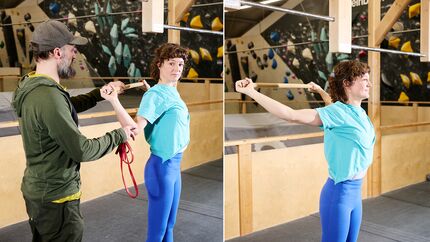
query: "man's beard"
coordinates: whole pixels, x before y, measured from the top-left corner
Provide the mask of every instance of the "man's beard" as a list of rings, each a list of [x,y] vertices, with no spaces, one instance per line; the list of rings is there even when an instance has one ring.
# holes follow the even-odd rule
[[[63,57],[57,67],[57,71],[60,78],[63,79],[67,79],[75,76],[76,72],[72,67],[71,64],[72,64],[70,60],[70,63],[67,63],[67,60],[64,58]]]

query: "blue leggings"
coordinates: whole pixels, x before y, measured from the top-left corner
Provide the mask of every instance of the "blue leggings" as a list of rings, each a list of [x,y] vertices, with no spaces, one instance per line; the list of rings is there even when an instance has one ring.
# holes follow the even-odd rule
[[[361,191],[362,179],[354,180],[349,180],[341,182],[335,185],[332,179],[328,178],[321,192],[320,201],[320,216],[322,228],[322,242],[353,242],[357,241],[362,217],[362,206]]]
[[[148,219],[147,242],[173,242],[173,229],[176,219],[177,212],[179,204],[181,189],[181,183],[180,164],[182,156],[181,152],[165,162],[162,162],[161,158],[152,154],[151,155],[145,167],[145,185],[148,192]]]

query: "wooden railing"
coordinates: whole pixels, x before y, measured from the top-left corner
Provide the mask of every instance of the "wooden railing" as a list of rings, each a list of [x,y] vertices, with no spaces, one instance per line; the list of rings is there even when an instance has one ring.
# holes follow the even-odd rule
[[[317,132],[313,133],[297,134],[279,136],[258,138],[238,140],[224,141],[224,147],[233,146],[237,147],[238,164],[239,196],[239,217],[240,235],[243,236],[253,232],[253,199],[252,176],[252,144],[289,140],[293,140],[309,138],[323,137],[324,133],[322,132]],[[419,122],[415,123],[401,124],[381,126],[381,130],[386,130],[409,127],[415,127],[419,126],[430,125],[430,122]],[[416,106],[419,102],[414,102]]]
[[[224,146],[237,146],[238,162],[239,198],[239,217],[240,235],[242,236],[253,232],[253,199],[252,176],[252,144],[277,141],[294,140],[308,138],[322,137],[324,132],[315,132],[317,133],[312,133],[288,135],[272,137],[267,137],[250,139],[227,141],[224,142]]]
[[[99,112],[86,114],[82,114],[78,115],[79,119],[87,119],[103,117],[114,116],[116,115],[115,111],[106,111],[104,112]],[[187,107],[212,104],[221,103],[224,101],[222,100],[213,100],[209,101],[195,102],[186,103]],[[15,127],[19,126],[18,121],[8,121],[4,122],[0,122],[0,129],[2,128],[6,128]],[[137,112],[138,108],[130,108],[125,110],[132,116],[134,116]]]

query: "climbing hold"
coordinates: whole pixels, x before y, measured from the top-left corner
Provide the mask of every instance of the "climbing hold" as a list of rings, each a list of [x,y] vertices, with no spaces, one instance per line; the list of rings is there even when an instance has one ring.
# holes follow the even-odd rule
[[[191,49],[189,49],[189,51],[191,55],[193,62],[198,65],[200,61],[200,57],[198,53],[195,51]]]
[[[277,63],[276,59],[273,59],[272,66],[271,64],[272,69],[276,69],[277,67]]]
[[[111,26],[113,25],[113,16],[111,15],[112,11],[112,7],[110,1],[110,0],[107,1],[106,12],[107,16],[106,18],[110,27]]]
[[[269,49],[268,51],[268,55],[269,59],[273,59],[274,57],[274,53],[273,49]]]
[[[331,73],[333,68],[333,56],[331,52],[328,52],[326,57],[325,60],[325,61],[327,65],[327,69],[329,73]]]
[[[409,88],[410,86],[410,80],[408,76],[403,74],[400,74],[401,79],[403,84],[406,88]]]
[[[319,70],[318,69],[318,73],[319,77],[325,81],[327,81],[327,77],[326,77],[325,73]]]
[[[274,42],[278,42],[280,39],[280,34],[277,32],[271,32],[270,35],[270,39]]]
[[[409,15],[409,19],[410,19],[420,14],[421,3],[417,3],[409,7],[408,13]]]
[[[348,60],[349,59],[349,55],[347,54],[342,53],[342,54],[337,55],[337,60],[340,61]]]
[[[69,25],[74,26],[76,29],[77,25],[77,21],[76,17],[73,13],[69,12],[68,15],[67,20]]]
[[[27,21],[31,20],[31,14],[30,13],[26,13],[24,16],[24,20]]]
[[[85,28],[88,32],[97,33],[95,27],[94,22],[90,20],[89,22],[88,20],[85,24]]]
[[[124,31],[126,28],[128,24],[130,19],[128,18],[126,18],[122,20],[121,23],[121,31]]]
[[[199,76],[195,69],[194,68],[190,68],[190,69],[187,75],[187,78],[197,78]]]
[[[128,44],[125,44],[123,50],[123,55],[122,53],[123,59],[123,61],[124,67],[128,68],[130,66],[131,58],[131,54]]]
[[[250,49],[254,47],[254,43],[253,42],[249,42],[248,45],[248,49]]]
[[[400,95],[398,99],[399,102],[408,102],[409,100],[409,98],[406,93],[402,91],[400,94]]]
[[[305,48],[302,52],[302,56],[307,60],[312,61],[313,59],[313,57],[310,49],[309,48]]]
[[[413,85],[423,85],[422,81],[420,77],[417,73],[411,72],[410,71],[410,75],[412,82]]]
[[[290,91],[292,90],[288,90],[287,94],[287,98],[290,100],[293,100],[294,98],[294,96],[292,92]]]
[[[59,13],[60,9],[60,5],[56,2],[51,2],[49,5],[49,9],[53,15],[57,15]]]
[[[300,64],[298,60],[295,58],[294,57],[292,65],[297,68],[299,68]]]
[[[116,72],[117,68],[116,67],[115,58],[112,56],[111,55],[108,66],[109,70],[111,76],[114,76]]]
[[[114,51],[115,56],[117,63],[117,64],[121,64],[122,54],[123,53],[122,50],[122,42],[119,42]]]
[[[112,56],[112,54],[108,47],[107,46],[102,44],[102,48],[103,52],[111,56]]]
[[[103,29],[104,27],[104,23],[102,17],[97,16],[97,22],[100,28]],[[98,3],[94,3],[94,9],[95,15],[99,15],[100,11],[100,9]]]
[[[288,40],[287,43],[287,51],[292,53],[295,54],[296,52],[294,43],[290,40]]]
[[[195,28],[199,29],[203,28],[203,25],[201,21],[201,16],[200,15],[193,17],[191,20],[190,24],[191,28]]]
[[[127,71],[127,75],[130,77],[134,77],[136,69],[135,64],[133,63],[131,63],[130,66]]]
[[[217,58],[223,58],[223,50],[224,50],[223,46],[219,46],[221,47],[218,47],[217,52]]]
[[[401,51],[408,52],[413,52],[413,50],[411,46],[411,42],[409,41],[408,41],[402,45],[401,50]]]
[[[182,21],[186,23],[187,23],[189,18],[190,14],[188,11],[186,14],[184,14],[181,20]]]
[[[367,56],[367,52],[364,50],[360,50],[358,56],[359,58],[363,58]]]
[[[202,60],[211,61],[213,60],[211,55],[209,51],[207,49],[203,48],[199,48],[200,54],[202,56]]]
[[[217,17],[212,21],[211,27],[213,31],[219,31],[223,29],[223,24],[220,19],[221,18]]]
[[[111,41],[113,46],[116,47],[118,43],[118,25],[116,24],[114,24],[111,29],[110,33]]]

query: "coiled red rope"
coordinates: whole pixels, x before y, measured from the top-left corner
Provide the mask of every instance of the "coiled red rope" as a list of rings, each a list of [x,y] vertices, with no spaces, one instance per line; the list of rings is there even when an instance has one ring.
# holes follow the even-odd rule
[[[119,145],[115,153],[119,155],[120,159],[120,161],[121,173],[124,186],[127,193],[131,198],[136,198],[138,195],[138,188],[130,165],[132,164],[134,160],[134,156],[132,150],[132,149],[128,142],[126,142]],[[123,163],[127,164],[130,175],[131,178],[134,186],[135,194],[132,194],[129,190],[126,184],[123,171]],[[130,157],[127,155],[130,154]]]

